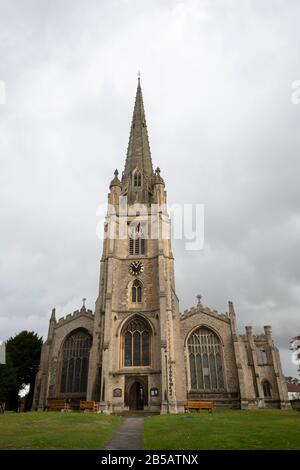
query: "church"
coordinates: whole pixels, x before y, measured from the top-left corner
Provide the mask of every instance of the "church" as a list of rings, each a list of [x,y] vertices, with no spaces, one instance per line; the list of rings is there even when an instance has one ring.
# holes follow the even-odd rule
[[[261,407],[288,408],[290,404],[278,350],[273,341],[271,326],[265,326],[260,335],[254,335],[251,326],[246,326],[244,334],[238,333],[234,305],[229,301],[227,312],[222,313],[204,306],[199,295],[196,305],[181,313],[175,287],[174,262],[170,237],[165,236],[164,225],[169,229],[171,223],[167,211],[167,195],[160,169],[153,170],[140,79],[137,88],[124,171],[120,178],[117,169],[109,186],[107,217],[104,224],[103,252],[100,261],[99,291],[94,312],[83,307],[57,320],[54,308],[50,318],[47,338],[43,346],[35,386],[33,409],[41,411],[47,409],[48,400],[67,400],[71,409],[78,410],[80,400],[97,402],[102,413],[122,413],[134,410],[163,413],[181,413],[188,400],[210,400],[215,406],[245,409]],[[159,208],[153,217],[153,207]]]

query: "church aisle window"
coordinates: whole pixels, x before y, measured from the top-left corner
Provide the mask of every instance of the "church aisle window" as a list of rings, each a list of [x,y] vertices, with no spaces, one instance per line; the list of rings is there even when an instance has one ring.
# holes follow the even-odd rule
[[[89,355],[92,342],[91,336],[85,330],[78,330],[67,338],[63,347],[61,375],[61,385],[60,389],[61,393],[85,393],[87,388],[88,368]]]
[[[188,339],[188,345],[190,369],[190,379],[191,389],[198,390],[224,390],[224,378],[221,354],[221,345],[217,336],[209,329],[202,327],[194,331]]]

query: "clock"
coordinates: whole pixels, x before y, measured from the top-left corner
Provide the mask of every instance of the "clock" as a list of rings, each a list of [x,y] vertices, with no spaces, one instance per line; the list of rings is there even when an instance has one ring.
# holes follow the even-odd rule
[[[144,271],[144,267],[142,263],[139,261],[132,261],[129,266],[129,273],[134,276],[138,276],[139,275]]]

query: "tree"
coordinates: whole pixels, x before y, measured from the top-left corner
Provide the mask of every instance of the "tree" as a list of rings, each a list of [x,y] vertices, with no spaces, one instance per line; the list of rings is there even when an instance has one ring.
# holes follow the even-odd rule
[[[10,396],[17,395],[18,391],[18,387],[16,375],[10,356],[7,353],[6,358],[6,364],[0,364],[0,402],[5,403],[9,401]]]
[[[299,379],[291,376],[287,376],[289,377],[285,377],[287,383],[290,384],[298,384],[300,383]]]
[[[25,411],[30,410],[32,405],[33,395],[34,391],[35,377],[38,370],[42,344],[42,337],[39,338],[37,334],[33,332],[24,331],[9,339],[6,344],[6,350],[11,359],[14,370],[16,375],[18,392],[26,385],[29,385],[29,391],[26,396]]]
[[[297,335],[299,336],[294,337],[291,342],[291,350],[294,351],[294,356],[296,363],[297,363],[299,368],[298,369],[300,374],[300,335]]]

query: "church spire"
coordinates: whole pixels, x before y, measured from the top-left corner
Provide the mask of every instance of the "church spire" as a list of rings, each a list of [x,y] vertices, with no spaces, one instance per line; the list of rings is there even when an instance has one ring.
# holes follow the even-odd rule
[[[145,177],[153,175],[153,171],[150,148],[149,143],[146,122],[143,100],[140,80],[140,76],[138,76],[138,83],[133,114],[126,160],[122,181],[123,182],[131,175],[133,170],[137,168],[142,172]]]

